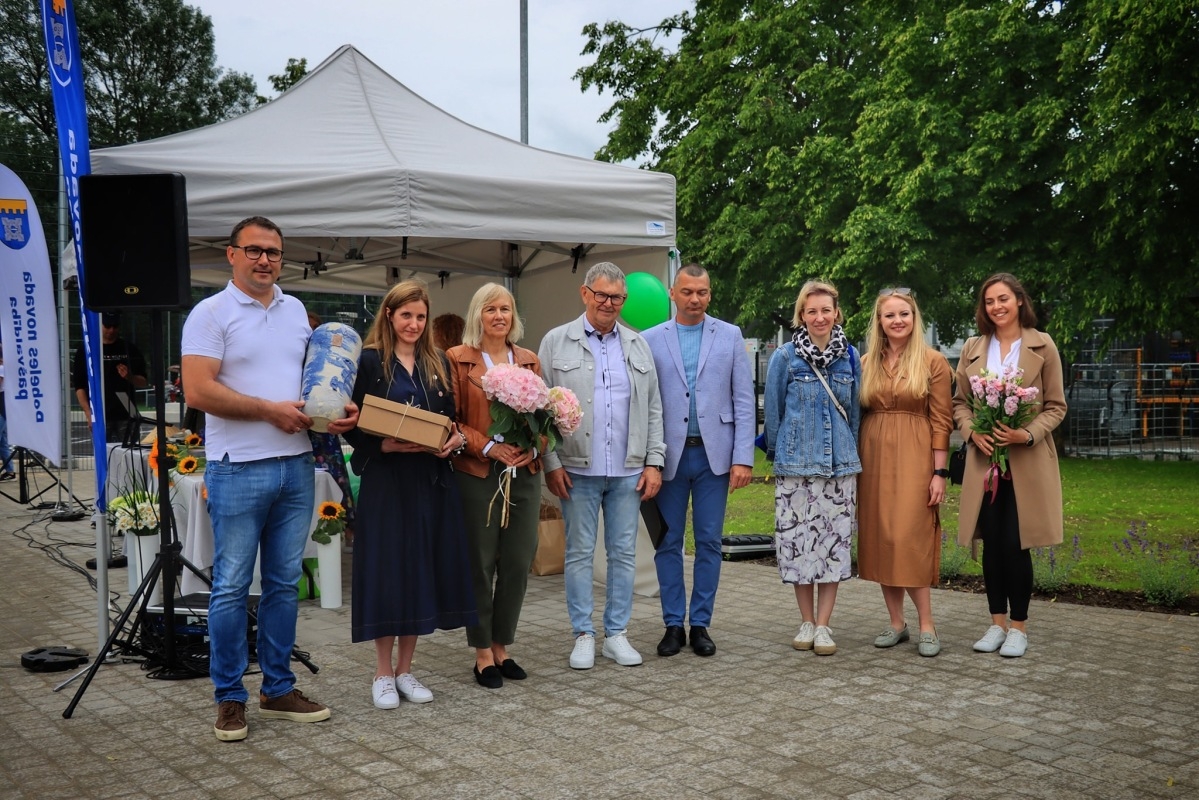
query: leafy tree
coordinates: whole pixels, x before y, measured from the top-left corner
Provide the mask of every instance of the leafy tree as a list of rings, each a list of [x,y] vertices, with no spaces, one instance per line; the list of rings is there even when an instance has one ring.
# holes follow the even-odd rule
[[[616,123],[599,158],[634,159],[677,176],[681,249],[711,266],[721,309],[735,309],[738,322],[760,332],[787,318],[797,285],[818,275],[837,282],[851,316],[850,333],[860,335],[877,289],[896,284],[913,287],[947,339],[969,327],[975,288],[984,276],[1001,269],[1021,275],[1057,334],[1081,330],[1100,312],[1120,315],[1124,332],[1167,320],[1164,300],[1195,288],[1196,227],[1185,216],[1194,203],[1199,65],[1194,4],[1173,0],[1156,3],[1149,14],[1137,4],[1090,0],[1023,2],[890,3],[880,0],[849,4],[804,0],[698,0],[694,8],[641,30],[619,22],[587,26],[585,52],[596,59],[575,75],[583,88],[610,92],[615,100],[601,120]],[[1172,275],[1157,274],[1156,264],[1169,263]]]
[[[1061,14],[1069,35],[1063,47],[1061,81],[1073,87],[1069,140],[1058,203],[1078,247],[1063,252],[1063,282],[1074,330],[1081,335],[1085,322],[1095,317],[1113,318],[1110,336],[1181,329],[1199,337],[1195,303],[1199,298],[1199,227],[1195,222],[1199,201],[1199,9],[1192,1],[1167,0],[1145,3],[1070,0]]]
[[[211,19],[180,0],[77,0],[75,7],[85,78],[90,140],[94,147],[129,143],[194,128],[234,116],[252,108],[256,97],[254,83],[250,76],[217,68]],[[42,34],[40,7],[34,0],[0,0],[0,157],[20,175],[38,200],[44,224],[55,220],[53,199],[57,191],[57,134]]]
[[[290,57],[282,73],[269,75],[268,79],[275,91],[280,94],[286,91],[301,80],[308,73],[307,58],[296,59]],[[260,95],[257,98],[259,104],[265,104],[270,99]]]

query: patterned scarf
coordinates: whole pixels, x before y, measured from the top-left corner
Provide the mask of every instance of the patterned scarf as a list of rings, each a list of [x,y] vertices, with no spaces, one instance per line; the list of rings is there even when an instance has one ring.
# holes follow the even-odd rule
[[[792,340],[798,355],[814,367],[818,367],[827,369],[830,364],[848,352],[848,343],[841,325],[834,325],[831,330],[829,345],[822,351],[813,343],[805,325],[798,328],[794,334]]]

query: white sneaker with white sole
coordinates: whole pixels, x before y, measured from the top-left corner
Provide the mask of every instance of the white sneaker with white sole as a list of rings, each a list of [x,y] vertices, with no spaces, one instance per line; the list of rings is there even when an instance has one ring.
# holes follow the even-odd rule
[[[570,667],[577,670],[591,669],[594,665],[595,649],[595,640],[593,635],[584,633],[577,636],[569,661]]]
[[[602,656],[614,660],[618,664],[624,666],[634,666],[642,664],[643,660],[641,656],[628,641],[624,631],[612,636],[606,636],[602,648]]]

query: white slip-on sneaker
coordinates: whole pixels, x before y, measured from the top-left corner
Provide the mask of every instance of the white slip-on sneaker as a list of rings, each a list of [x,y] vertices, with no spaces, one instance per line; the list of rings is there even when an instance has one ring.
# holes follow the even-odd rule
[[[372,687],[372,696],[375,707],[382,709],[395,709],[400,705],[400,699],[396,689],[394,676],[381,676],[374,679]]]
[[[1013,627],[1008,630],[1003,644],[999,649],[999,655],[1008,658],[1015,658],[1023,656],[1026,651],[1028,643],[1027,635],[1023,632]]]
[[[816,628],[812,622],[803,622],[792,642],[793,648],[797,650],[811,650],[814,642]]]
[[[1007,632],[1000,625],[991,625],[987,630],[983,637],[972,646],[975,651],[988,653],[997,651],[1003,645]]]
[[[410,673],[404,673],[396,677],[396,687],[399,693],[408,701],[419,704],[431,702],[433,698],[433,693]]]
[[[831,636],[831,629],[826,626],[816,626],[813,649],[817,655],[833,655],[836,651],[836,645]]]
[[[622,632],[612,636],[606,636],[602,648],[602,656],[614,660],[618,664],[624,666],[634,666],[642,664],[642,657],[627,640],[626,632]]]
[[[574,647],[571,654],[569,662],[571,668],[579,670],[591,669],[594,665],[595,649],[595,640],[593,635],[584,633],[576,637]]]

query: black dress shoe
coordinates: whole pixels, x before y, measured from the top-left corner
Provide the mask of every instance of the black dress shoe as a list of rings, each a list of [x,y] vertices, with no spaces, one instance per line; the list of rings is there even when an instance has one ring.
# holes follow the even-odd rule
[[[503,677],[499,668],[494,665],[490,665],[484,668],[480,672],[477,663],[474,668],[474,675],[476,680],[481,686],[491,689],[497,689],[503,687]]]
[[[703,627],[693,626],[690,630],[690,644],[693,650],[696,655],[705,657],[714,655],[716,651],[716,646],[708,634],[707,628]]]
[[[686,643],[686,635],[683,626],[668,626],[662,639],[657,647],[657,654],[662,657],[668,657],[678,654],[682,648]]]
[[[509,658],[504,660],[499,664],[498,668],[503,677],[512,680],[523,680],[527,678],[527,673],[513,659]]]

